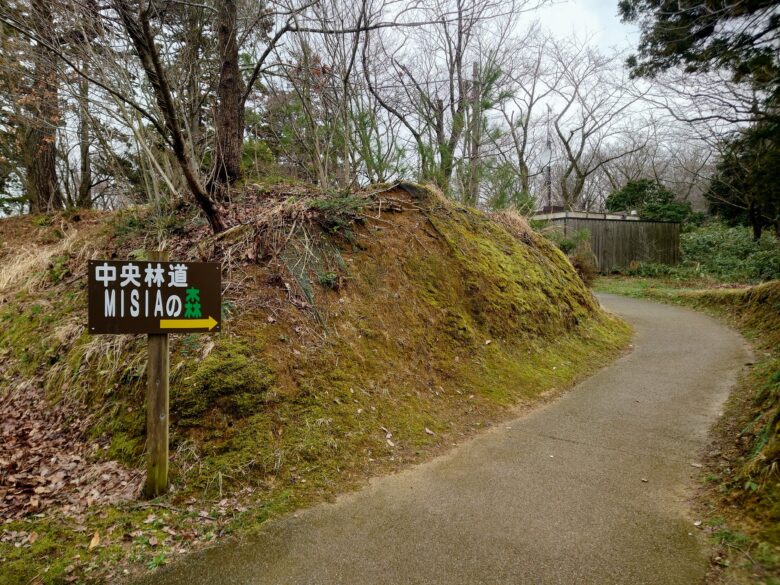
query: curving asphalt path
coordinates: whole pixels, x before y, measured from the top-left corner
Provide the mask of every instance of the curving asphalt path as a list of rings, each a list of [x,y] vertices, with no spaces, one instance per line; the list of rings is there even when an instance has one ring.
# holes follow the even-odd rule
[[[703,314],[680,308],[604,295],[601,303],[629,321],[635,329],[634,351],[584,382],[556,402],[475,438],[446,456],[396,475],[378,479],[362,490],[293,516],[269,523],[252,540],[234,541],[202,552],[146,577],[141,583],[158,584],[390,585],[567,584],[684,585],[701,583],[707,565],[705,548],[686,506],[695,471],[693,466],[740,367],[748,357],[741,337]]]

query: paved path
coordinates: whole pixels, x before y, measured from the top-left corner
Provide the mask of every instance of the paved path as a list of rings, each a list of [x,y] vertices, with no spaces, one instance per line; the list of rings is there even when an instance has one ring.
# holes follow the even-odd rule
[[[741,364],[748,358],[740,337],[712,319],[689,310],[605,295],[601,302],[631,322],[636,331],[634,351],[586,381],[558,401],[510,423],[502,424],[441,458],[394,476],[378,479],[363,490],[269,525],[250,541],[228,543],[186,559],[149,577],[147,583],[166,584],[382,585],[575,584],[700,584],[707,564],[699,534],[687,512],[686,499],[696,469],[692,467]]]

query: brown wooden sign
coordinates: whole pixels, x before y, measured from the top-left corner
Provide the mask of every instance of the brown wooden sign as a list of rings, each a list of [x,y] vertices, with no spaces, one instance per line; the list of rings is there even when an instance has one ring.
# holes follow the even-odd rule
[[[88,292],[88,331],[92,334],[113,334],[136,333],[150,334],[215,332],[221,330],[221,269],[219,263],[164,262],[152,261],[98,261],[89,261]]]

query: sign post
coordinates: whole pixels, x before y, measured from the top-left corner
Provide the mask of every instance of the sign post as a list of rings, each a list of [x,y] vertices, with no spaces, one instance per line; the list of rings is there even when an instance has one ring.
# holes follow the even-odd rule
[[[169,333],[204,333],[221,331],[221,266],[217,263],[196,263],[168,262],[167,251],[149,252],[149,261],[90,261],[88,283],[88,331],[92,334],[146,333],[148,337],[147,400],[147,476],[144,491],[145,497],[152,498],[166,492],[168,485],[169,432]]]
[[[148,338],[148,358],[147,381],[147,448],[148,452],[146,481],[143,494],[148,498],[154,498],[166,492],[168,484],[169,434],[169,342],[168,333],[149,333]],[[150,260],[168,261],[168,254],[165,250],[148,253]]]

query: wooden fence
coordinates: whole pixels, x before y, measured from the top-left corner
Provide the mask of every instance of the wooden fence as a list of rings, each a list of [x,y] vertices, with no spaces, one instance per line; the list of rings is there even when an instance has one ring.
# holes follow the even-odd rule
[[[590,244],[596,259],[599,272],[608,273],[615,269],[625,268],[633,262],[650,262],[668,264],[676,264],[680,262],[680,224],[675,222],[664,222],[586,218],[578,217],[550,218],[550,223],[563,229],[565,236],[570,238],[582,230],[588,230]]]

